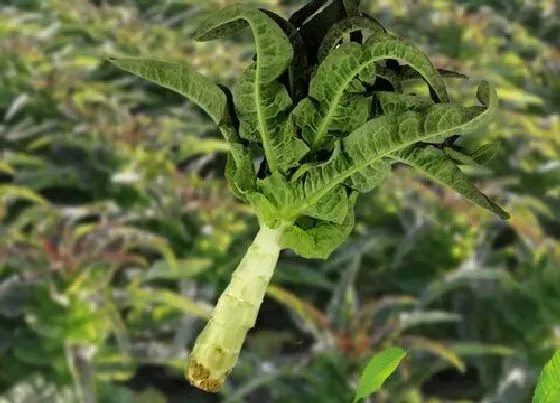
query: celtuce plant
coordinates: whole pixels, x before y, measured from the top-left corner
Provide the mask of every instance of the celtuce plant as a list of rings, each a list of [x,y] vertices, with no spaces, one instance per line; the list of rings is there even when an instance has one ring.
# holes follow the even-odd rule
[[[289,248],[302,257],[324,259],[350,235],[354,221],[353,207],[358,194],[370,192],[388,175],[392,164],[403,163],[414,167],[435,181],[452,188],[468,200],[507,220],[508,214],[475,187],[457,166],[469,162],[481,162],[488,153],[488,147],[468,152],[454,144],[457,137],[485,125],[496,109],[498,101],[495,90],[486,81],[480,84],[477,94],[480,106],[464,107],[450,102],[443,77],[464,78],[462,74],[436,68],[416,46],[389,33],[372,17],[359,13],[356,0],[311,1],[287,21],[271,12],[244,5],[231,5],[204,17],[194,35],[195,40],[204,41],[227,37],[249,26],[255,39],[256,55],[231,92],[194,71],[186,63],[122,57],[110,58],[116,66],[182,94],[196,103],[215,121],[230,147],[225,176],[238,198],[252,206],[259,219],[260,231],[232,276],[231,282],[220,297],[209,321],[195,343],[186,370],[186,377],[196,388],[217,392],[237,361],[248,330],[253,326],[281,249]],[[431,95],[426,97],[403,93],[402,83],[408,80],[424,80]]]

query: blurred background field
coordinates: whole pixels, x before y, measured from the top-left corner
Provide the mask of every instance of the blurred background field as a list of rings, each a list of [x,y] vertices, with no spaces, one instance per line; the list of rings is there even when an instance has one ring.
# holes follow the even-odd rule
[[[285,251],[239,365],[219,396],[194,391],[183,378],[183,367],[194,339],[256,231],[256,217],[228,191],[223,175],[227,146],[203,113],[180,96],[117,70],[103,60],[111,52],[187,61],[205,75],[229,85],[252,57],[253,47],[249,33],[225,42],[196,43],[189,39],[197,16],[231,1],[207,0],[1,0],[0,5],[0,402],[350,402],[364,358],[388,346],[400,346],[410,352],[402,367],[370,402],[407,403],[479,402],[494,403],[528,403],[539,371],[560,342],[560,7],[555,0],[372,0],[361,5],[393,32],[412,40],[428,53],[436,66],[465,72],[472,80],[447,82],[455,100],[471,100],[481,78],[496,84],[503,108],[490,126],[465,139],[476,145],[498,140],[503,148],[487,167],[470,168],[468,173],[487,194],[503,204],[513,217],[505,223],[401,166],[376,191],[359,199],[356,227],[350,239],[327,261],[305,261]],[[288,17],[303,1],[271,0],[252,3]]]

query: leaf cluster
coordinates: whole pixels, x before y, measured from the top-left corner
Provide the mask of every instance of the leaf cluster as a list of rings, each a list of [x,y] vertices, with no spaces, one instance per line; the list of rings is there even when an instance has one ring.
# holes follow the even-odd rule
[[[214,84],[184,63],[132,58],[111,58],[112,62],[122,68],[187,96],[203,108],[219,127],[230,148],[226,173],[231,188],[239,198],[252,205],[263,224],[272,227],[288,223],[282,241],[284,246],[307,258],[326,258],[348,235],[354,223],[353,207],[358,193],[369,192],[385,178],[394,163],[405,163],[423,172],[430,178],[451,188],[472,202],[504,218],[510,216],[480,191],[457,166],[484,157],[486,150],[477,150],[468,155],[455,148],[453,144],[457,137],[488,123],[497,107],[497,92],[486,82],[482,82],[477,93],[480,106],[465,107],[450,102],[443,77],[464,77],[459,73],[436,69],[425,55],[413,44],[391,34],[373,18],[358,11],[358,3],[335,1],[325,6],[322,1],[313,1],[285,20],[269,11],[257,9],[244,5],[231,5],[205,17],[194,32],[195,40],[206,41],[229,36],[249,26],[256,44],[256,56],[239,78],[233,90]],[[403,82],[422,79],[429,88],[430,98],[403,93]]]

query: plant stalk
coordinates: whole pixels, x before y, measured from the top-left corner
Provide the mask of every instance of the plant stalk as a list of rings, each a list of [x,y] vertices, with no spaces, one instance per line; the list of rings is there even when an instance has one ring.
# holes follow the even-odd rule
[[[275,229],[270,229],[262,224],[260,229],[244,257],[232,275],[231,281],[220,297],[208,322],[196,340],[184,375],[194,387],[210,392],[216,392],[220,390],[225,379],[237,363],[238,357],[248,331],[255,325],[257,315],[276,265],[280,250],[280,238],[285,227],[281,225]]]

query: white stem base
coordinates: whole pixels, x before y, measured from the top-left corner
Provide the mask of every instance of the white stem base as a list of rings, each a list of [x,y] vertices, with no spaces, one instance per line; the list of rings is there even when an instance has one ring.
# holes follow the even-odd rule
[[[192,385],[205,391],[216,392],[220,390],[226,377],[237,363],[238,357],[248,331],[255,325],[257,315],[276,265],[280,250],[280,240],[284,227],[270,229],[262,226],[246,254],[232,275],[231,281],[220,297],[208,322],[198,337],[193,348],[186,370],[185,375]]]

